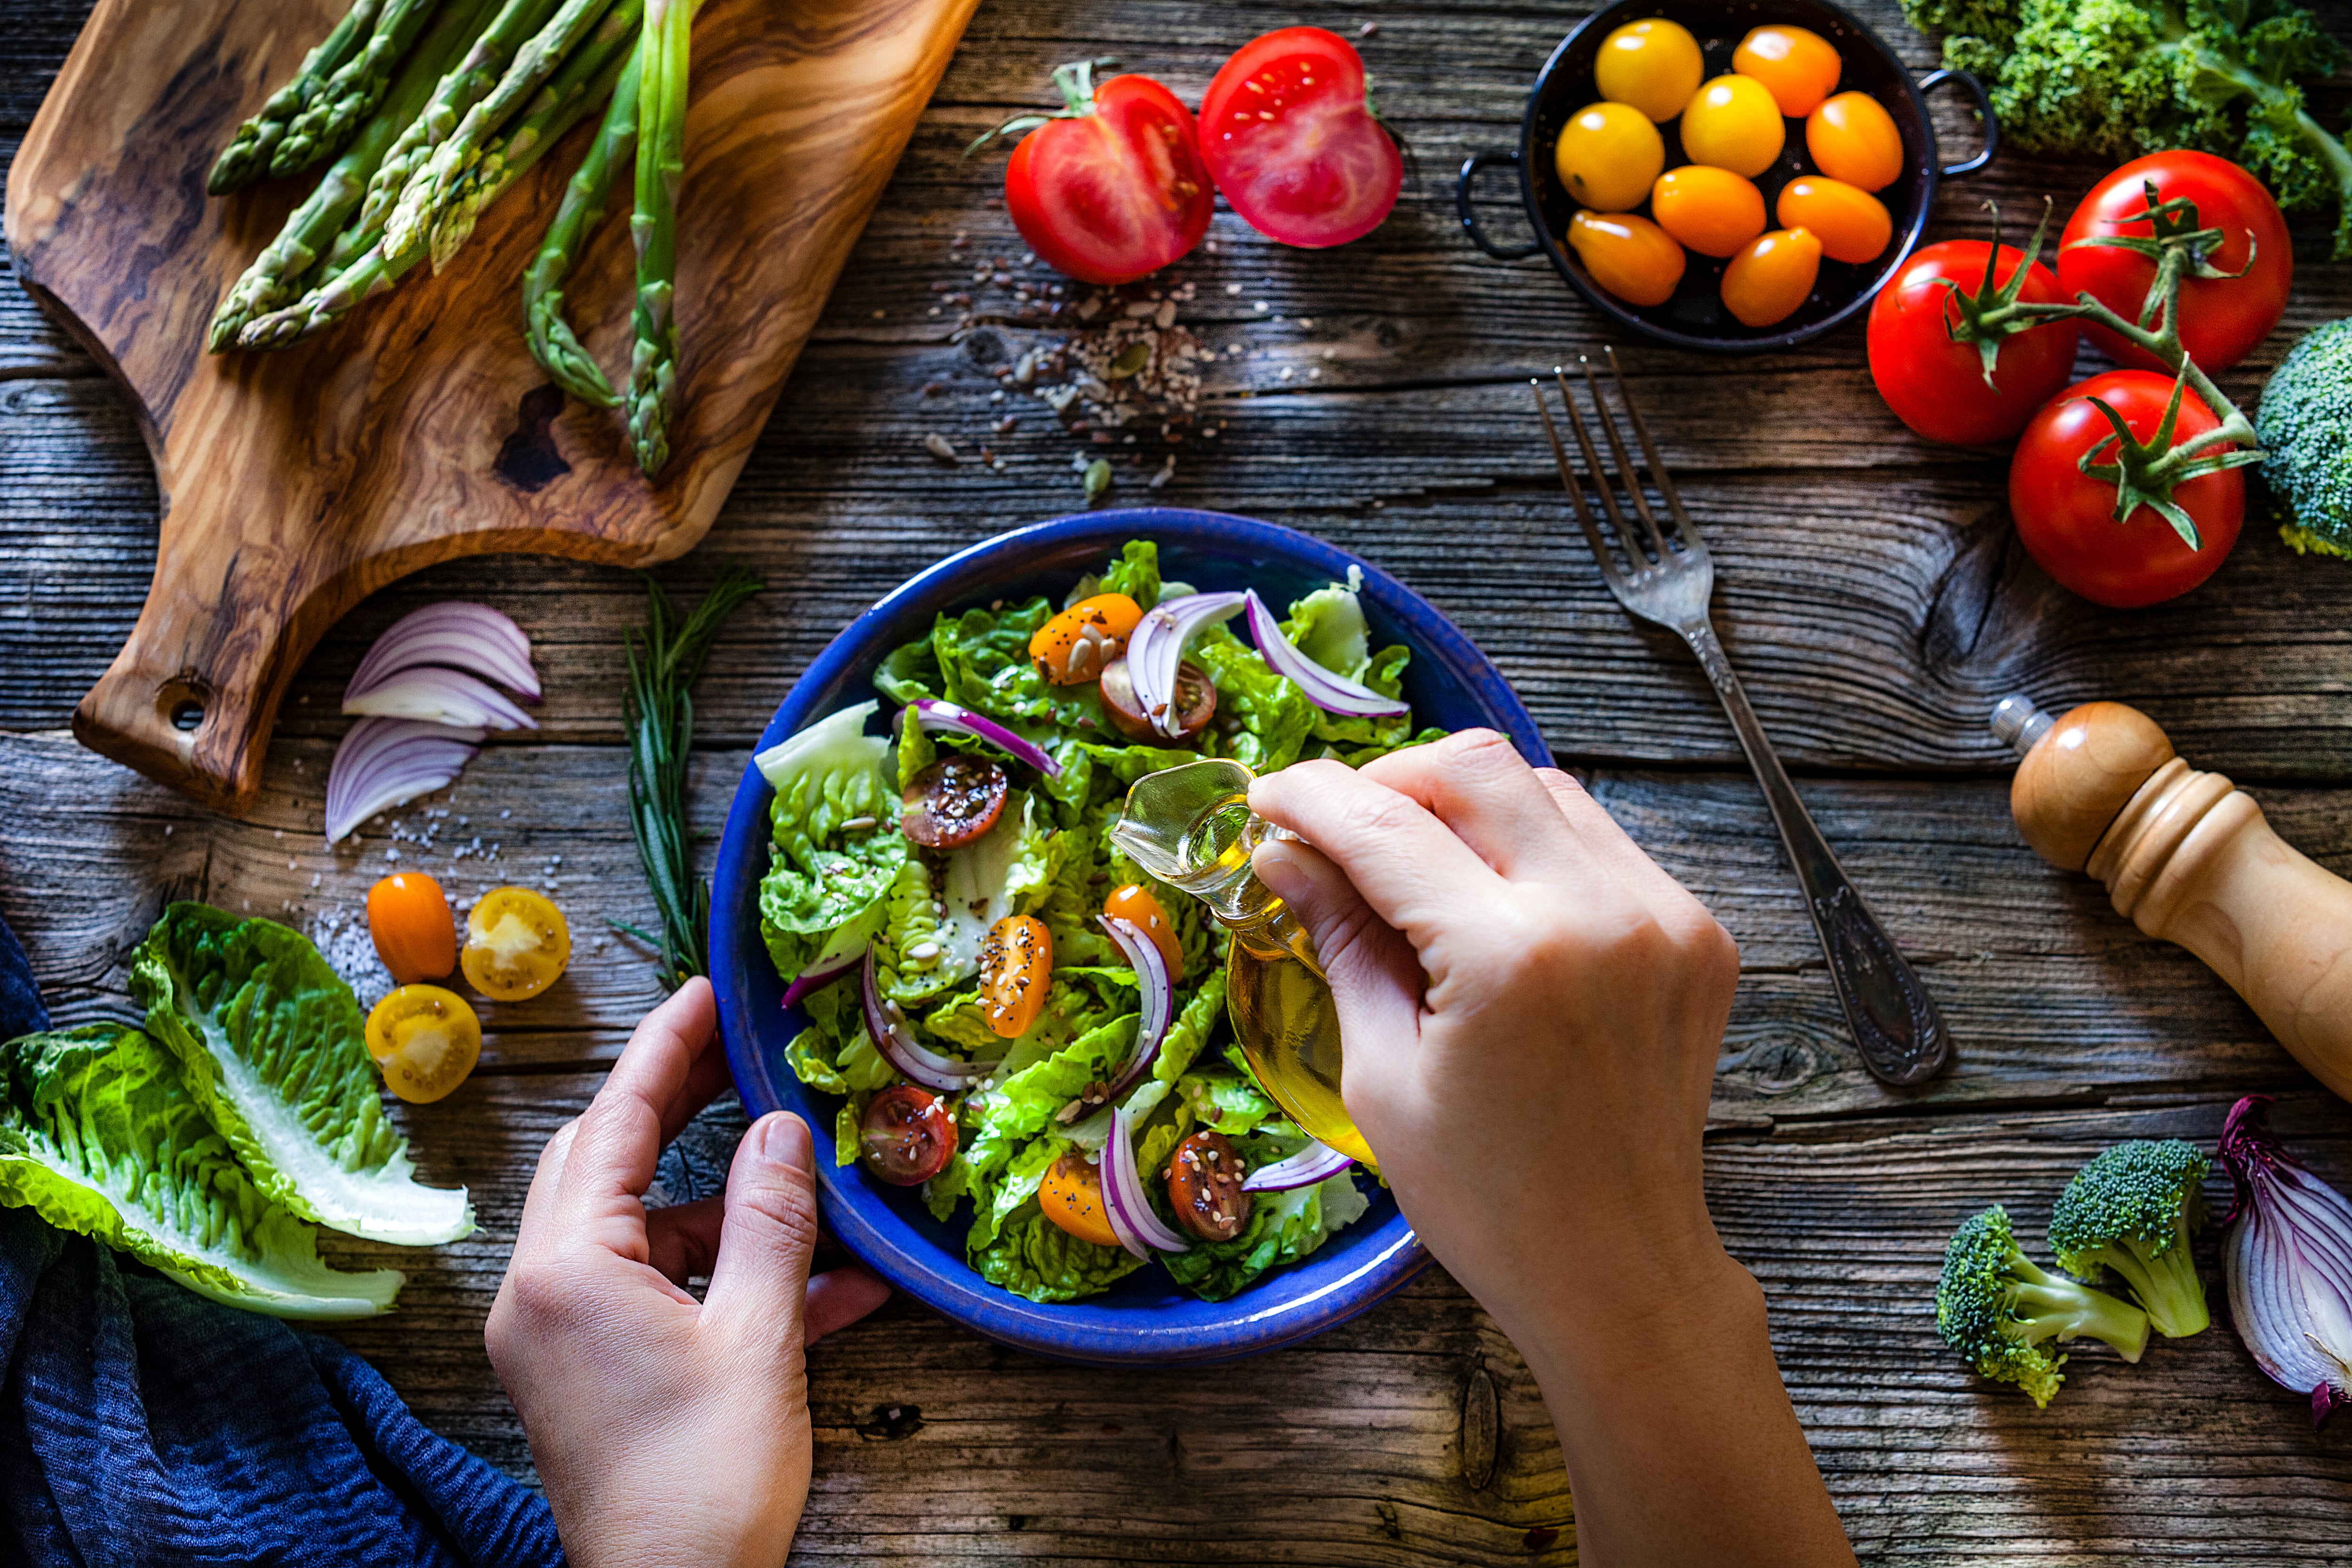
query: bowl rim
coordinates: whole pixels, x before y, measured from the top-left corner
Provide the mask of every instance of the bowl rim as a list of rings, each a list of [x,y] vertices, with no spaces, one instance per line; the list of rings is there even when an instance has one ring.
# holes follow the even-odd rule
[[[1309,1258],[1233,1300],[1233,1316],[1213,1325],[1097,1322],[1108,1308],[1034,1302],[989,1283],[961,1263],[946,1272],[934,1266],[928,1243],[821,1153],[816,1163],[821,1215],[829,1233],[899,1290],[984,1337],[1051,1359],[1102,1366],[1198,1363],[1236,1359],[1290,1345],[1343,1322],[1393,1294],[1432,1261],[1401,1211],[1373,1230],[1373,1252],[1332,1279]],[[1486,708],[1529,761],[1547,766],[1552,759],[1533,721],[1497,668],[1444,613],[1383,569],[1303,531],[1233,514],[1190,509],[1136,507],[1068,515],[1008,531],[968,546],[908,579],[849,623],[795,680],[753,750],[755,755],[839,703],[839,687],[866,679],[858,665],[878,656],[902,618],[953,607],[976,567],[1093,544],[1107,553],[1129,537],[1233,554],[1279,554],[1302,570],[1344,580],[1350,566],[1360,567],[1365,595],[1422,658],[1443,665]],[[726,1058],[750,1119],[786,1107],[756,1046],[760,1029],[729,911],[756,905],[772,789],[748,761],[727,816],[714,875],[709,964]]]

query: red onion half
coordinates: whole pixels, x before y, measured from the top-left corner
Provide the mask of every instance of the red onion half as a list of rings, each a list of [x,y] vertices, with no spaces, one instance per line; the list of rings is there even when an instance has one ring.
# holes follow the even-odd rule
[[[1179,668],[1187,641],[1203,626],[1227,618],[1244,606],[1245,595],[1236,592],[1192,595],[1162,602],[1143,615],[1127,645],[1127,664],[1136,700],[1159,733],[1173,738],[1182,732],[1176,702]]]
[[[464,669],[495,681],[536,702],[543,693],[532,663],[530,639],[509,617],[485,605],[448,600],[422,608],[400,619],[375,641],[355,672],[344,694],[345,704],[370,691],[398,672],[421,665],[437,665]]]
[[[1242,1184],[1244,1191],[1284,1191],[1318,1184],[1343,1172],[1355,1163],[1351,1158],[1318,1142],[1310,1141],[1304,1149],[1279,1162],[1251,1173]]]
[[[1101,1179],[1107,1217],[1125,1249],[1139,1259],[1149,1259],[1151,1248],[1178,1253],[1190,1251],[1189,1243],[1158,1218],[1141,1185],[1132,1142],[1133,1127],[1128,1107],[1120,1106],[1114,1113],[1111,1131],[1102,1158]]]
[[[878,1050],[905,1078],[929,1088],[946,1092],[959,1092],[995,1069],[996,1062],[966,1062],[929,1050],[915,1040],[903,1021],[903,1013],[879,994],[875,955],[869,947],[863,960],[861,1004],[865,1021]]]
[[[369,717],[356,722],[339,745],[331,765],[325,802],[325,826],[328,843],[336,843],[378,812],[447,786],[478,752],[485,732],[479,728],[455,728],[422,720]]]
[[[1158,947],[1139,927],[1123,918],[1102,914],[1097,920],[1126,956],[1138,979],[1142,994],[1141,1016],[1134,1048],[1129,1061],[1108,1090],[1108,1098],[1117,1099],[1148,1072],[1158,1054],[1172,1020],[1174,986],[1164,959]]]
[[[1063,769],[1049,753],[1003,725],[954,703],[940,700],[922,699],[912,703],[920,727],[927,731],[956,734],[988,744],[1049,776],[1057,776]]]
[[[2310,1397],[2314,1426],[2322,1426],[2352,1384],[2352,1203],[2289,1156],[2267,1125],[2269,1096],[2248,1096],[2238,1101],[2226,1118],[2219,1146],[2237,1192],[2223,1247],[2224,1271],[2233,1325],[2252,1358],[2274,1382]]]
[[[357,696],[347,695],[342,705],[345,713],[421,720],[449,726],[501,730],[537,729],[537,722],[489,683],[461,670],[431,666],[417,666],[385,677]]]
[[[1350,716],[1388,717],[1409,714],[1411,706],[1400,698],[1389,698],[1317,663],[1283,636],[1278,622],[1254,589],[1245,594],[1247,622],[1260,655],[1274,671],[1298,685],[1313,704],[1325,710]]]

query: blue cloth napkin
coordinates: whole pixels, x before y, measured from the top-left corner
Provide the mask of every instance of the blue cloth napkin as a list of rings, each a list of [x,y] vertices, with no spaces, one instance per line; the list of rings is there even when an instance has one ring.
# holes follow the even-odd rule
[[[544,1501],[495,1468],[425,1428],[372,1366],[331,1339],[207,1300],[89,1240],[51,1228],[28,1210],[0,1208],[0,1559],[43,1568],[93,1568],[266,1563],[298,1568],[526,1568],[564,1561]],[[21,946],[0,921],[0,1040],[48,1026]]]

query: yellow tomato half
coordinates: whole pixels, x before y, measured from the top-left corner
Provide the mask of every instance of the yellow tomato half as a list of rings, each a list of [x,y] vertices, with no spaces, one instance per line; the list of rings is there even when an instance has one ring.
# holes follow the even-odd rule
[[[1900,132],[1887,110],[1866,92],[1848,91],[1824,100],[1807,118],[1806,139],[1808,150],[1820,173],[1868,192],[1875,192],[1896,181],[1904,172],[1906,158]]]
[[[535,996],[559,979],[568,964],[572,942],[564,916],[551,900],[531,889],[510,886],[494,889],[477,901],[468,913],[461,963],[467,981],[485,995],[500,1002],[517,1002]]]
[[[1595,282],[1608,293],[1633,305],[1648,306],[1662,304],[1674,294],[1685,268],[1685,256],[1681,245],[1653,222],[1631,214],[1601,215],[1580,210],[1570,219],[1569,244]]]
[[[1640,205],[1664,165],[1664,142],[1654,125],[1641,110],[1625,104],[1603,101],[1588,105],[1572,116],[1559,136],[1555,148],[1555,168],[1571,198],[1582,206],[1603,212],[1623,212]]]
[[[1790,181],[1779,194],[1775,215],[1782,228],[1803,228],[1819,237],[1823,252],[1832,260],[1855,264],[1872,261],[1884,253],[1892,237],[1892,220],[1884,205],[1873,195],[1827,176],[1807,174]]]
[[[1009,915],[992,924],[981,953],[981,983],[985,1017],[992,1030],[1003,1038],[1019,1038],[1036,1020],[1052,985],[1053,945],[1049,930],[1034,916]]]
[[[1785,142],[1785,127],[1777,102],[1762,84],[1748,77],[1734,74],[1718,77],[1702,86],[1683,114],[1680,134],[1684,151],[1693,162],[1720,167],[1753,180],[1778,161]]]
[[[445,1097],[466,1079],[478,1061],[482,1035],[477,1016],[462,997],[442,987],[410,984],[391,991],[370,1013],[365,1028],[365,1042],[388,1087],[401,1100],[428,1104]]]
[[[1027,653],[1050,683],[1076,686],[1098,679],[1104,666],[1119,656],[1141,618],[1143,611],[1135,600],[1123,593],[1106,593],[1079,601],[1051,618],[1032,636]]]
[[[1816,282],[1822,248],[1818,238],[1803,228],[1776,230],[1763,236],[1732,259],[1721,282],[1721,298],[1733,315],[1751,329],[1770,326],[1789,317],[1805,302]]]
[[[1704,164],[1688,164],[1663,174],[1653,187],[1652,205],[1656,224],[1677,241],[1700,254],[1718,258],[1731,256],[1765,231],[1766,213],[1762,194],[1751,181],[1730,171]]]
[[[436,880],[420,872],[401,872],[381,879],[370,890],[366,902],[369,928],[375,950],[394,980],[402,984],[446,977],[457,963],[455,923],[448,902]]]
[[[1121,1245],[1108,1220],[1098,1169],[1075,1151],[1064,1153],[1048,1171],[1038,1189],[1038,1201],[1047,1219],[1075,1237],[1104,1247],[1117,1247]]]
[[[1181,980],[1186,968],[1182,947],[1162,906],[1150,889],[1139,884],[1129,884],[1115,889],[1106,900],[1105,914],[1129,921],[1144,932],[1160,951],[1172,980]]]
[[[1733,53],[1733,72],[1760,81],[1771,94],[1783,116],[1801,119],[1810,114],[1835,88],[1842,72],[1842,60],[1835,47],[1815,32],[1794,25],[1776,24],[1752,28]]]
[[[1686,26],[1660,17],[1627,23],[1614,29],[1601,43],[1594,66],[1595,85],[1603,100],[1633,107],[1655,122],[1664,122],[1681,112],[1704,77],[1701,47]]]

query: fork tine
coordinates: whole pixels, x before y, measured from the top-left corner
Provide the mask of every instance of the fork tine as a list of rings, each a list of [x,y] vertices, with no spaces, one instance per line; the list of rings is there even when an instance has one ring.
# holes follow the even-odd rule
[[[1616,592],[1623,591],[1623,575],[1573,475],[1572,468],[1542,391],[1539,378],[1530,377],[1530,388],[1574,514],[1585,536],[1606,583]]]
[[[1580,355],[1580,363],[1598,417],[1616,462],[1619,479],[1627,493],[1633,509],[1643,522],[1661,564],[1671,559],[1672,551],[1648,505],[1643,486],[1621,436],[1614,413],[1603,396],[1589,356]]]
[[[1705,552],[1703,538],[1688,518],[1667,468],[1663,462],[1643,418],[1625,384],[1613,344],[1604,347],[1618,395],[1640,443],[1651,476],[1670,510],[1677,526],[1677,542],[1689,551]]]
[[[1577,440],[1587,464],[1596,497],[1627,557],[1630,571],[1637,575],[1650,566],[1649,559],[1620,510],[1612,487],[1561,367],[1556,366],[1554,373]]]

